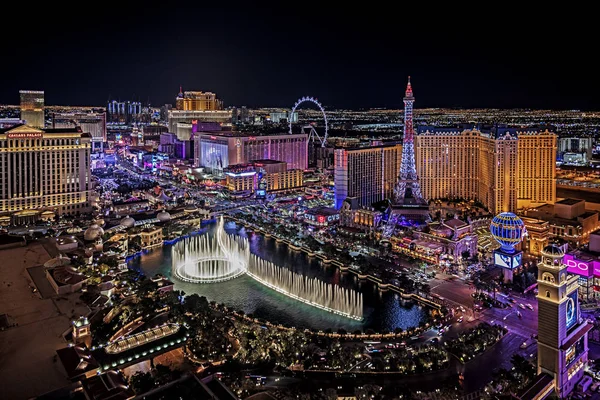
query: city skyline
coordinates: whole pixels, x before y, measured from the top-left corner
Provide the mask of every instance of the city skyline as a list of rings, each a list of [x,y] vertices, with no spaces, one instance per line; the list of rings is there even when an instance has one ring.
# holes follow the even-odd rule
[[[19,41],[21,53],[34,55],[42,63],[3,63],[1,69],[6,79],[0,92],[0,104],[18,104],[18,89],[45,90],[46,104],[67,105],[103,105],[110,99],[143,101],[158,106],[175,101],[179,88],[216,92],[226,106],[260,106],[291,107],[297,98],[308,95],[318,98],[327,108],[356,109],[373,107],[402,108],[402,97],[406,76],[411,75],[415,85],[419,87],[419,101],[414,107],[478,107],[600,110],[600,101],[593,95],[600,87],[590,64],[573,62],[572,56],[583,53],[587,47],[585,23],[561,25],[564,29],[535,29],[527,23],[521,30],[507,27],[508,15],[499,14],[486,20],[485,25],[464,17],[440,21],[424,13],[406,11],[405,15],[386,14],[379,9],[344,10],[343,17],[322,8],[278,4],[267,12],[258,7],[236,5],[230,10],[211,4],[183,10],[124,9],[118,12],[98,8],[86,16],[86,22],[73,31],[71,22],[80,18],[73,10],[40,7],[27,12],[29,23],[45,33],[32,41]],[[17,31],[9,31],[7,41],[18,40]],[[558,43],[569,43],[568,52]]]

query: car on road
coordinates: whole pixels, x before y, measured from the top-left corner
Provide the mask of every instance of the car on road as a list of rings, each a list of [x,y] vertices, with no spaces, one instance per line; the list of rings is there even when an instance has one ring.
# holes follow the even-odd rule
[[[525,305],[529,310],[533,310],[534,309],[532,305],[531,304],[527,304]]]
[[[523,349],[527,347],[528,346],[527,342],[523,342],[520,346],[521,349]]]
[[[520,318],[522,318],[522,314],[518,311],[517,312],[517,316]]]
[[[462,323],[464,319],[464,317],[462,316],[458,318],[457,321],[458,323]]]
[[[516,300],[514,298],[510,297],[507,298],[507,299],[509,302],[514,304],[515,302],[516,304]]]
[[[526,309],[525,305],[522,303],[520,303],[519,306],[521,309]]]

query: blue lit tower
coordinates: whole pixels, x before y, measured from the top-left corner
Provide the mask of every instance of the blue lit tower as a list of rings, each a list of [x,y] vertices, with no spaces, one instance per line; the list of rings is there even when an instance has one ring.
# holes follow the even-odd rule
[[[421,191],[416,169],[414,147],[413,108],[414,98],[411,84],[409,76],[404,99],[405,110],[404,121],[404,132],[401,165],[398,180],[394,189],[394,196],[392,208],[391,224],[387,225],[392,228],[397,223],[411,225],[422,224],[430,219],[429,212],[428,203],[422,198]]]
[[[500,244],[499,248],[493,251],[494,260],[494,264],[502,268],[504,273],[504,281],[508,282],[512,281],[513,275],[513,271],[521,266],[522,258],[522,251],[514,249],[522,241],[523,237],[526,233],[525,225],[521,219],[513,213],[509,212],[503,212],[494,217],[490,225],[490,231],[494,239]]]

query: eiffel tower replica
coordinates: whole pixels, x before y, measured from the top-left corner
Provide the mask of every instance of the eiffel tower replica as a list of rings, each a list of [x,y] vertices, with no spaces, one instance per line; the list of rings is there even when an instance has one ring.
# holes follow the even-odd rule
[[[387,226],[384,230],[384,236],[390,237],[397,225],[412,226],[416,226],[423,225],[430,221],[429,206],[427,201],[422,198],[421,191],[416,169],[414,149],[413,104],[415,100],[412,89],[409,76],[404,99],[405,110],[404,125],[404,131],[401,166],[398,180],[394,189],[394,198],[392,202],[392,210],[388,220]]]

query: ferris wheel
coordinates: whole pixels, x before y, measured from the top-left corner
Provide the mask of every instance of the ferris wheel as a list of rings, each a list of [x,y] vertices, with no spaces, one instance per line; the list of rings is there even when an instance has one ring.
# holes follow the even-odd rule
[[[312,125],[308,126],[304,128],[310,128],[309,140],[313,140],[314,142],[315,136],[319,141],[321,147],[325,147],[326,145],[328,133],[328,126],[327,117],[324,109],[322,105],[318,102],[316,98],[306,96],[299,99],[292,108],[291,113],[289,119],[289,133],[292,134],[292,121],[294,113],[299,105],[306,102],[310,102],[316,105],[322,113],[325,125],[325,131],[323,137],[319,135]]]

